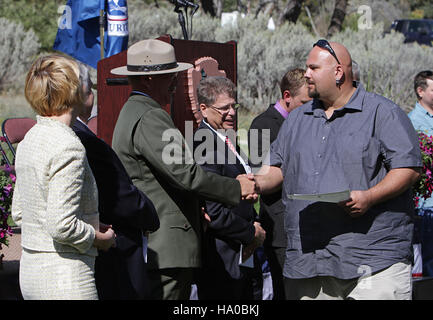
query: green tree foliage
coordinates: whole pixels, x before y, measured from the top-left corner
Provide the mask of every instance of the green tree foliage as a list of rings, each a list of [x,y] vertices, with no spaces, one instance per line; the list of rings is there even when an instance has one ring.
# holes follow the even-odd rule
[[[58,20],[61,14],[57,13],[59,6],[66,4],[66,0],[51,0],[47,1],[33,0],[16,0],[14,1],[1,1],[0,10],[0,17],[4,17],[10,20],[21,24],[26,31],[32,29],[38,38],[41,45],[40,51],[51,51],[57,31],[58,25]]]
[[[259,15],[257,19],[251,14],[242,19],[239,15],[235,26],[222,26],[219,19],[199,13],[193,20],[193,40],[225,42],[232,40],[237,41],[238,81],[238,96],[240,103],[253,113],[262,111],[279,97],[278,81],[289,68],[304,67],[309,50],[317,38],[308,31],[303,23],[291,24],[286,23],[278,27],[273,31],[266,29],[269,16]],[[374,23],[371,29],[355,30],[359,15],[354,11],[348,28],[330,38],[345,44],[355,60],[359,63],[361,70],[361,81],[368,90],[385,96],[401,106],[407,112],[414,106],[415,98],[412,88],[414,75],[426,66],[433,65],[433,48],[412,44],[403,44],[403,35],[396,33],[384,33],[383,23]],[[183,38],[176,13],[166,9],[157,11],[130,11],[130,45],[134,42],[168,33],[177,38]]]
[[[420,18],[433,19],[433,0],[412,0],[414,1],[410,1],[410,7],[412,12],[416,11],[420,12],[422,16],[418,18]]]
[[[254,113],[262,111],[279,97],[278,82],[281,77],[289,68],[304,67],[307,55],[313,43],[319,37],[326,36],[335,3],[335,1],[313,0],[306,0],[304,4],[308,6],[319,34],[315,36],[311,29],[311,21],[303,9],[296,24],[283,23],[273,31],[267,29],[268,16],[259,14],[256,20],[254,10],[242,18],[238,16],[236,25],[222,27],[220,19],[210,17],[200,9],[193,19],[193,27],[192,40],[223,42],[233,40],[237,41],[238,61],[238,99],[250,111]],[[342,32],[337,33],[331,38],[346,45],[361,68],[361,81],[368,90],[381,94],[397,103],[406,111],[411,109],[415,101],[412,87],[415,74],[428,66],[433,65],[433,49],[415,44],[403,44],[402,35],[393,33],[384,34],[385,26],[395,19],[408,17],[412,9],[408,1],[400,0],[377,1],[373,0],[349,0]],[[175,38],[183,38],[177,15],[173,10],[173,5],[168,1],[159,1],[159,9],[151,0],[128,0],[129,13],[130,45],[140,40],[170,34]],[[0,69],[0,79],[13,83],[24,83],[16,80],[19,73],[24,73],[25,69],[18,69],[24,64],[12,61],[27,60],[36,54],[29,50],[22,58],[13,52],[25,51],[37,38],[31,29],[26,32],[9,22],[5,22],[4,31],[8,25],[8,34],[0,47],[0,54],[4,51],[4,70]],[[0,15],[5,14],[25,17],[44,21],[51,14],[53,23],[42,26],[40,22],[28,22],[27,27],[33,23],[35,32],[39,36],[45,32],[54,34],[50,41],[45,40],[45,48],[51,48],[57,28],[58,13],[57,7],[45,1],[17,0],[6,3],[0,10]],[[360,16],[357,10],[362,5],[371,6],[373,25],[371,29],[358,29],[358,20]],[[29,4],[35,8],[50,7],[51,13],[21,7],[17,4]],[[30,18],[30,12],[38,12],[37,16]],[[22,49],[11,50],[11,45],[15,45]],[[65,4],[67,0],[49,2]],[[31,47],[38,48],[37,40]],[[21,13],[11,13],[13,8]],[[10,68],[13,62],[15,67]]]

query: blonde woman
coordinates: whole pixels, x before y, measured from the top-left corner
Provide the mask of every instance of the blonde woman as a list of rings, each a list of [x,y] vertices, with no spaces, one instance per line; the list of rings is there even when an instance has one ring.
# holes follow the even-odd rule
[[[99,225],[98,205],[96,184],[86,158],[84,147],[71,128],[76,117],[83,99],[82,85],[78,63],[57,54],[38,58],[33,64],[26,78],[25,91],[26,99],[37,114],[37,123],[26,135],[23,141],[18,145],[16,160],[16,172],[17,176],[12,205],[12,218],[22,229],[22,255],[20,263],[20,287],[24,299],[97,299],[97,294],[94,277],[94,264],[97,249],[106,250],[115,244],[115,234],[109,226]]]

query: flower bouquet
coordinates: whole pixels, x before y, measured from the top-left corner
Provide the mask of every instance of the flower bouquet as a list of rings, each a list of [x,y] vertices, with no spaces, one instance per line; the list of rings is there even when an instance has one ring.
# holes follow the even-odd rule
[[[8,236],[13,234],[11,228],[8,224],[8,218],[11,214],[11,210],[13,190],[16,178],[12,171],[11,167],[7,166],[0,167],[0,250],[3,243],[6,247],[8,244]]]
[[[433,182],[432,178],[433,172],[433,137],[426,134],[422,132],[418,132],[419,144],[421,152],[423,165],[421,176],[419,180],[413,185],[413,198],[416,208],[418,207],[420,198],[423,198],[424,200],[431,197],[433,189]]]

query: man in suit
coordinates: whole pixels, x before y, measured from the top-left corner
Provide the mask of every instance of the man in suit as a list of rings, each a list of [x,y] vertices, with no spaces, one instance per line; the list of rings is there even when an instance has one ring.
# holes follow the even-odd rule
[[[276,138],[282,124],[292,110],[311,100],[308,93],[304,76],[305,70],[297,68],[288,71],[280,81],[281,97],[275,104],[271,104],[268,109],[253,120],[248,133],[250,156],[253,159],[261,159],[268,151],[268,147]],[[281,190],[274,193],[260,196],[260,220],[267,233],[266,239],[264,243],[265,252],[268,259],[271,272],[274,296],[273,300],[284,300],[285,298],[282,271],[285,257],[286,237],[284,229],[284,206],[281,199]],[[260,160],[255,163],[250,163],[254,167],[260,167],[262,163]]]
[[[80,113],[72,128],[80,139],[86,150],[86,155],[98,188],[98,202],[101,222],[112,226],[117,235],[115,247],[106,252],[99,251],[95,264],[95,279],[99,298],[112,300],[125,299],[144,299],[149,297],[149,284],[145,264],[145,257],[143,253],[143,235],[149,231],[156,231],[159,227],[159,220],[153,203],[139,190],[133,184],[125,169],[117,156],[110,146],[96,136],[86,125],[92,110],[94,99],[91,80],[86,67],[80,63],[80,73],[83,78],[85,101]]]
[[[169,104],[177,82],[176,77],[178,72],[191,68],[191,64],[176,61],[173,46],[165,42],[151,39],[138,42],[129,48],[127,54],[128,65],[111,70],[112,74],[127,75],[132,88],[131,96],[121,110],[113,134],[113,147],[137,187],[149,197],[155,205],[161,224],[160,229],[149,235],[148,262],[151,285],[151,295],[153,299],[189,299],[194,269],[201,266],[201,242],[203,217],[199,203],[200,197],[210,200],[223,202],[229,205],[238,205],[242,197],[258,198],[254,191],[255,184],[245,176],[239,176],[235,179],[205,172],[192,158],[188,145],[168,114],[161,106]]]
[[[199,272],[197,285],[199,300],[218,299],[238,300],[243,299],[253,300],[253,276],[262,269],[257,265],[240,265],[241,253],[246,258],[252,254],[256,248],[262,244],[265,237],[265,232],[257,221],[257,214],[252,203],[244,199],[238,206],[232,207],[213,201],[206,201],[206,211],[210,219],[204,239],[203,252],[203,267]],[[195,134],[194,143],[195,159],[205,170],[222,176],[234,178],[240,174],[250,173],[251,171],[247,163],[240,155],[240,150],[236,145],[234,135],[236,116],[236,88],[232,81],[225,77],[208,77],[201,80],[197,90],[197,94],[200,110],[204,118]]]

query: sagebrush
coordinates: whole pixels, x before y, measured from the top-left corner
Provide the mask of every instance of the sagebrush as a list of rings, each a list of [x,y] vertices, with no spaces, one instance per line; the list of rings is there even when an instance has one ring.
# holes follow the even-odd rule
[[[262,14],[255,18],[253,13],[242,18],[239,14],[236,24],[222,27],[219,19],[210,17],[199,11],[193,18],[187,17],[192,28],[191,40],[226,42],[232,40],[237,41],[238,81],[238,100],[251,113],[261,112],[280,95],[278,85],[279,80],[288,69],[305,66],[305,62],[312,45],[319,38],[309,32],[303,23],[292,24],[286,23],[272,31],[267,28],[269,17]],[[401,106],[406,112],[412,109],[415,102],[415,96],[413,90],[413,78],[420,71],[433,68],[433,48],[414,44],[404,44],[402,35],[395,33],[384,33],[384,26],[380,23],[375,23],[371,29],[355,31],[349,27],[331,39],[343,43],[350,51],[354,60],[359,63],[361,70],[361,81],[368,90],[385,96]],[[24,87],[23,78],[39,48],[39,42],[32,30],[25,32],[21,25],[0,17],[0,25],[3,31],[0,36],[0,90],[13,86]],[[168,33],[175,38],[183,39],[182,31],[178,21],[178,15],[170,8],[158,8],[134,2],[129,8],[129,28],[130,32],[129,45],[143,39],[152,38]]]
[[[237,41],[238,59],[238,99],[250,112],[257,113],[262,111],[280,96],[278,82],[287,70],[296,67],[305,67],[305,62],[312,45],[318,38],[310,33],[303,24],[285,24],[272,31],[267,29],[268,17],[260,14],[256,19],[253,15],[248,15],[244,18],[238,16],[236,26],[221,26],[220,20],[198,13],[193,19],[192,40],[227,42],[231,40]],[[377,23],[370,29],[355,31],[349,28],[330,39],[344,44],[350,51],[353,59],[357,61],[361,70],[361,81],[368,90],[383,95],[399,105],[407,112],[412,109],[416,99],[413,89],[413,80],[415,75],[422,70],[431,69],[433,65],[433,48],[414,44],[403,44],[403,35],[396,33],[385,33],[383,24]],[[140,40],[170,33],[174,38],[183,38],[176,13],[170,9],[154,9],[130,10],[130,45]]]
[[[25,31],[22,24],[10,21],[4,18],[0,18],[0,41],[0,91],[11,88],[19,88],[24,86],[24,76],[37,54],[40,46],[38,39],[33,30]]]

